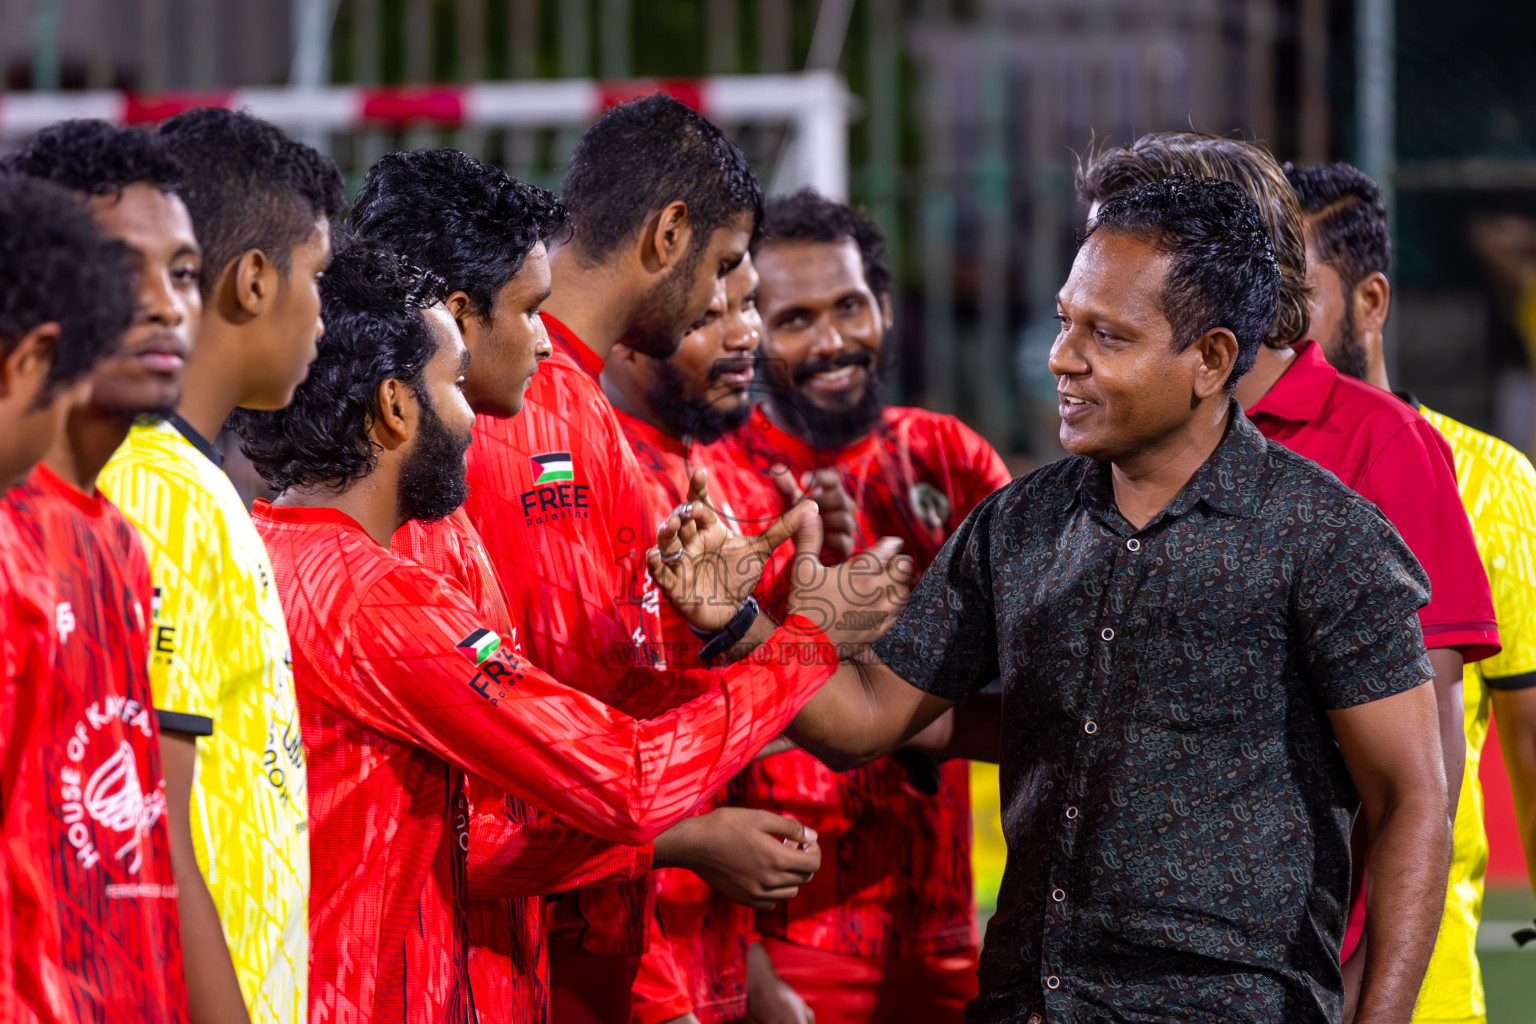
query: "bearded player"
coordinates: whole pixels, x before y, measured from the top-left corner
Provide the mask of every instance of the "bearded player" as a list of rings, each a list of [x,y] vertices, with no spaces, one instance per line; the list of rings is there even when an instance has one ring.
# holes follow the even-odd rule
[[[891,276],[882,235],[870,217],[806,190],[768,202],[763,234],[753,253],[762,282],[759,291],[767,398],[726,441],[762,481],[781,466],[796,478],[823,467],[838,473],[856,511],[858,548],[886,535],[900,537],[920,572],[975,505],[1010,479],[1002,461],[987,443],[953,417],[885,404],[885,374],[890,362]],[[834,773],[805,753],[794,751],[763,760],[750,770],[751,799],[756,806],[778,807],[815,829],[825,851],[821,870],[795,901],[758,915],[765,949],[754,956],[754,987],[770,1005],[788,997],[767,967],[810,1005],[818,1023],[960,1019],[964,1004],[975,995],[977,946],[970,865],[971,830],[967,764],[906,751],[845,774]]]
[[[348,226],[372,242],[406,254],[448,282],[447,305],[472,357],[465,379],[465,399],[479,417],[504,418],[520,414],[525,392],[550,348],[538,311],[551,289],[545,241],[565,224],[565,213],[549,192],[509,178],[502,169],[448,148],[387,155],[372,168],[348,216]],[[644,874],[653,852],[603,844],[543,815],[524,801],[470,779],[471,828],[471,896],[495,895],[472,906],[471,968],[477,992],[506,991],[507,1000],[482,1000],[483,1012],[513,1020],[540,1019],[547,1014],[546,969],[542,961],[515,961],[508,954],[543,954],[545,946],[539,896],[585,885],[626,881]],[[734,810],[687,820],[657,838],[655,862],[687,867],[710,875],[735,892],[786,895],[816,867],[816,852],[797,824],[760,811]],[[479,536],[460,510],[436,523],[411,522],[394,538],[394,550],[459,581],[509,631],[516,631]]]
[[[538,370],[521,415],[510,419],[478,418],[469,460],[470,496],[466,508],[485,541],[515,620],[538,628],[524,639],[529,658],[555,676],[634,714],[650,713],[687,698],[689,689],[656,679],[637,686],[628,669],[659,660],[658,602],[643,557],[654,523],[647,511],[643,478],[598,379],[609,351],[619,342],[641,351],[669,354],[689,325],[704,314],[720,280],[744,257],[761,208],[761,190],[745,158],[712,124],[669,97],[653,96],[611,109],[584,135],[571,160],[561,197],[572,223],[549,254],[553,291],[541,309],[555,352]],[[625,1024],[630,1015],[630,987],[645,945],[651,895],[647,884],[579,892],[557,904],[551,951],[555,1017],[566,1021],[597,1020]],[[746,600],[759,575],[749,560],[739,560],[740,572],[727,601],[689,601],[689,622],[722,646],[772,635],[774,624]]]
[[[712,673],[701,698],[654,720],[639,722],[553,680],[516,653],[512,639],[485,627],[483,612],[454,580],[390,552],[392,539],[407,521],[441,519],[459,506],[467,488],[462,467],[473,417],[460,389],[469,359],[435,278],[411,270],[392,254],[356,246],[339,253],[328,274],[322,307],[328,329],[309,377],[285,411],[236,414],[245,450],[280,496],[256,507],[294,642],[301,720],[309,756],[312,813],[311,1014],[354,1012],[371,1021],[459,1019],[475,1005],[467,929],[469,824],[462,779],[467,771],[602,839],[646,844],[723,784],[782,727],[827,674],[835,654],[812,623],[796,616],[760,650],[762,663]],[[838,581],[824,572],[794,599],[824,603]],[[666,542],[680,558],[677,539],[688,535],[674,520]],[[634,669],[630,677],[642,686],[652,670]],[[388,828],[370,827],[383,813],[391,816]],[[794,517],[775,526],[786,537]]]
[[[138,527],[148,552],[155,595],[151,676],[171,799],[167,812],[207,879],[212,902],[183,908],[184,929],[192,912],[208,915],[207,930],[223,929],[230,953],[186,944],[187,964],[195,1018],[300,1022],[306,1013],[308,849],[305,769],[282,611],[265,550],[212,442],[235,407],[274,408],[286,404],[314,356],[319,320],[319,279],[330,257],[329,218],[340,212],[345,189],[331,160],[249,114],[211,108],[187,112],[162,125],[157,133],[185,168],[180,188],[204,251],[204,310],[176,413],[159,422],[136,425],[102,474],[101,487]]]
[[[0,174],[0,495],[22,481],[55,442],[72,407],[83,399],[93,367],[120,344],[134,313],[133,281],[119,247],[102,236],[81,200],[58,185],[15,174]],[[37,841],[36,830],[52,833],[36,804],[12,799],[28,757],[40,752],[33,740],[39,698],[50,693],[59,638],[57,576],[45,550],[23,537],[7,506],[0,505],[0,666],[0,796],[6,830],[0,870],[0,1020],[68,1019],[63,1002],[62,953],[57,930],[30,931],[17,925],[52,912],[52,843]]]
[[[101,232],[123,243],[137,279],[137,314],[117,354],[101,362],[91,377],[91,399],[71,410],[63,431],[30,477],[4,498],[25,537],[47,553],[57,572],[56,625],[59,643],[49,700],[38,709],[35,767],[14,791],[14,800],[32,802],[41,825],[32,840],[50,863],[56,905],[18,918],[27,931],[55,930],[62,938],[64,987],[49,1000],[61,1018],[185,1021],[188,1012],[177,901],[206,902],[208,894],[194,860],[181,857],[166,828],[167,796],[147,668],[152,601],[148,567],[138,537],[125,517],[97,488],[98,476],[139,415],[166,416],[174,410],[201,308],[198,286],[201,255],[186,207],[173,191],[180,168],[152,135],[95,121],[70,121],[41,131],[5,163],[12,171],[50,179],[84,196]],[[190,915],[185,941],[224,951],[222,932],[195,927],[208,919]]]
[[[646,480],[652,518],[659,525],[687,498],[695,470],[706,470],[715,511],[739,532],[759,532],[782,513],[778,497],[716,441],[745,421],[752,408],[751,386],[763,327],[755,305],[758,276],[749,255],[724,278],[704,316],[684,335],[676,352],[666,357],[645,354],[620,343],[611,350],[601,379]],[[691,871],[657,871],[652,934],[634,989],[632,1015],[636,1024],[656,1024],[690,1015],[699,1024],[723,1024],[745,1018],[747,949],[752,929],[752,906],[768,910],[779,900],[791,897],[819,866],[819,853],[770,842],[760,854],[786,875],[782,889],[762,891],[744,903]],[[661,609],[664,648],[673,663],[697,663],[700,644],[679,612],[669,604]],[[743,778],[717,795],[715,814],[762,818],[764,834],[785,834],[794,821],[742,806],[745,796]],[[758,593],[766,602],[767,573]]]
[[[1536,473],[1528,459],[1513,447],[1419,404],[1413,396],[1400,393],[1445,437],[1454,454],[1461,499],[1471,519],[1492,592],[1503,649],[1493,657],[1465,666],[1462,676],[1467,756],[1454,832],[1454,848],[1444,917],[1414,1013],[1415,1021],[1471,1024],[1487,1018],[1476,948],[1488,851],[1478,767],[1492,712],[1496,710],[1507,764],[1526,830],[1522,837],[1528,851],[1535,851],[1536,766],[1519,756],[1536,742],[1536,556]],[[1388,392],[1391,388],[1383,355],[1383,333],[1390,307],[1391,241],[1385,206],[1378,185],[1356,167],[1338,164],[1285,169],[1306,216],[1306,243],[1313,329],[1324,355],[1339,371]]]

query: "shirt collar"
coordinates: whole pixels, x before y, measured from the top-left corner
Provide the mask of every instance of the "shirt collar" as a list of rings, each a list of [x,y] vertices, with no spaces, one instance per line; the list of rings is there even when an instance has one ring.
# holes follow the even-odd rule
[[[223,454],[207,439],[178,414],[173,413],[167,420],[188,442],[216,466],[222,468],[224,460]]]
[[[605,364],[572,330],[556,318],[546,313],[541,313],[548,334],[553,345],[560,349],[595,381],[599,379]]]
[[[1202,502],[1217,511],[1234,516],[1252,518],[1259,516],[1263,489],[1264,455],[1269,444],[1233,399],[1229,404],[1228,423],[1221,441],[1184,487],[1152,522],[1183,515]],[[1064,510],[1069,511],[1074,503],[1080,500],[1085,510],[1102,520],[1121,519],[1114,498],[1110,463],[1085,460],[1082,474]]]
[[[1267,415],[1283,420],[1295,422],[1309,422],[1318,416],[1339,374],[1326,360],[1317,342],[1309,340],[1298,344],[1293,362],[1268,391],[1248,412],[1249,416]]]

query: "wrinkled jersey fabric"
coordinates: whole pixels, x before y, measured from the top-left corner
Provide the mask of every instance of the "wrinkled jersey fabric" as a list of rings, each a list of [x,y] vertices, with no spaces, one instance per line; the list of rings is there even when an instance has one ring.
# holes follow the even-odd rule
[[[648,871],[652,847],[611,843],[573,829],[521,799],[471,774],[465,780],[469,816],[468,893],[469,970],[480,1024],[545,1024],[549,1019],[549,966],[543,896],[584,885],[630,881]],[[524,634],[514,625],[477,532],[461,508],[439,522],[410,521],[392,537],[391,551],[457,582],[484,616],[491,629],[505,637],[514,652],[520,653],[519,637]]]
[[[780,812],[815,828],[823,851],[822,868],[796,898],[758,916],[758,931],[799,945],[857,956],[914,956],[953,952],[977,945],[971,862],[971,829],[968,764],[958,759],[940,763],[925,757],[887,757],[848,772],[833,772],[804,751],[791,751],[758,761],[747,771],[750,804]],[[981,437],[952,417],[908,407],[889,407],[868,436],[842,448],[820,449],[777,427],[759,406],[747,424],[723,440],[761,488],[778,498],[769,475],[787,471],[798,481],[807,472],[834,468],[857,509],[856,551],[871,546],[883,536],[897,536],[921,573],[974,506],[1011,479],[999,456]],[[916,780],[906,765],[928,777]]]
[[[702,1024],[721,1024],[746,1017],[746,956],[753,929],[752,910],[716,892],[693,871],[672,867],[653,872],[655,898],[650,941],[633,988],[635,1024],[659,1024],[691,1011]],[[747,535],[761,533],[782,511],[778,494],[763,490],[762,481],[723,444],[706,446],[673,438],[637,417],[615,410],[646,483],[652,535],[679,504],[685,502],[694,470],[707,469],[707,488],[715,513],[735,532]],[[700,642],[669,601],[661,607],[662,643],[669,664],[697,666]],[[746,803],[745,778],[737,778],[700,810]],[[658,697],[672,703],[694,695],[675,690]]]
[[[464,508],[483,539],[512,617],[531,631],[521,639],[528,658],[555,678],[632,714],[644,714],[649,706],[632,703],[648,695],[629,675],[632,667],[666,667],[660,651],[659,598],[644,561],[644,551],[655,539],[648,535],[644,493],[633,456],[597,379],[603,365],[581,340],[555,318],[543,316],[554,351],[538,368],[519,415],[507,418],[477,417],[468,458],[469,497]],[[648,880],[578,891],[563,897],[553,912],[554,929],[588,953],[638,955],[643,951],[651,897]]]
[[[354,521],[335,509],[279,507],[258,501],[254,515],[269,552],[292,638],[300,715],[310,759],[312,849],[310,1014],[316,1020],[353,1017],[378,1022],[462,1020],[476,1012],[469,953],[469,808],[463,777],[469,772],[575,826],[616,843],[645,844],[720,787],[791,719],[832,671],[836,658],[812,625],[800,620],[766,644],[774,667],[740,666],[714,674],[716,688],[668,716],[641,722],[557,681],[517,654],[456,583],[380,546]]]
[[[1,500],[25,543],[48,554],[58,603],[52,611],[57,639],[52,683],[39,705],[9,810],[35,823],[35,829],[12,839],[11,856],[46,866],[54,904],[36,913],[17,913],[23,947],[59,949],[67,1011],[79,1020],[185,1021],[187,1014],[174,877],[165,814],[167,800],[147,665],[151,590],[146,557],[132,526],[106,497],[78,491],[41,464]]]

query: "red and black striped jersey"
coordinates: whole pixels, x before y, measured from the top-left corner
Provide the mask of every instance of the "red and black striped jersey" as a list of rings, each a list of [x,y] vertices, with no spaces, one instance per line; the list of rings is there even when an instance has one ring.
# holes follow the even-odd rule
[[[927,955],[954,951],[977,943],[970,857],[971,829],[967,763],[955,760],[938,764],[923,790],[899,759],[885,758],[847,773],[833,773],[807,753],[792,751],[756,762],[748,771],[750,803],[797,819],[816,830],[823,850],[822,868],[796,898],[757,916],[759,931],[804,946],[863,956]],[[759,407],[746,424],[723,441],[770,487],[769,472],[786,469],[796,476],[822,468],[835,468],[858,511],[856,549],[867,548],[883,536],[899,536],[919,571],[927,567],[950,534],[980,501],[1011,479],[999,456],[983,439],[952,417],[913,408],[894,407],[885,409],[879,426],[862,440],[838,449],[818,449],[779,429]]]
[[[59,1020],[184,1021],[187,1015],[174,878],[165,819],[166,795],[148,673],[151,591],[147,561],[133,527],[105,497],[81,493],[42,465],[0,500],[22,546],[46,553],[54,606],[42,610],[54,629],[52,678],[39,693],[7,803],[7,852],[14,869],[38,868],[43,875],[32,896],[46,892],[51,904],[33,909],[15,905],[17,971],[52,1009],[39,1006],[45,1017]],[[23,888],[12,885],[12,902],[25,897]]]
[[[54,905],[49,862],[37,858],[28,838],[45,828],[36,818],[37,807],[11,800],[25,759],[37,753],[29,740],[39,702],[50,693],[56,653],[55,610],[57,606],[56,575],[41,551],[23,537],[9,508],[0,504],[0,650],[0,817],[5,827],[0,876],[0,1021],[70,1020],[56,929],[25,928],[21,922],[36,919]]]
[[[632,993],[636,1024],[647,1024],[676,1017],[680,993],[701,1024],[721,1024],[742,1019],[746,1012],[746,952],[753,928],[752,910],[721,895],[690,870],[674,868],[654,872],[655,909],[650,943]],[[745,479],[751,471],[722,445],[704,446],[677,440],[636,417],[617,410],[618,419],[633,450],[647,488],[651,535],[686,497],[692,473],[702,467],[708,471],[708,489],[716,513],[738,534],[760,534],[782,511],[778,494],[760,478]],[[676,609],[664,601],[661,611],[663,647],[670,664],[697,665],[699,642]],[[745,779],[737,779],[700,811],[745,802]],[[673,692],[666,697],[674,701],[692,696]]]
[[[635,686],[628,673],[633,665],[666,666],[660,650],[659,597],[644,562],[644,550],[654,543],[636,463],[598,381],[603,362],[559,320],[544,316],[554,353],[539,365],[519,416],[505,418],[478,417],[469,456],[470,493],[465,508],[484,540],[514,619],[533,631],[523,639],[528,658],[555,677],[635,716],[656,710],[646,687]],[[568,893],[551,911],[551,924],[567,941],[590,953],[637,955],[645,948],[645,920],[652,906],[648,881]]]
[[[468,772],[612,843],[643,844],[684,816],[728,780],[792,718],[832,671],[835,653],[809,622],[798,620],[771,641],[770,655],[793,668],[745,666],[713,674],[715,689],[667,716],[639,722],[555,680],[517,654],[456,583],[378,545],[354,521],[335,509],[279,507],[258,501],[253,515],[269,551],[292,639],[300,715],[309,760],[312,852],[310,1005],[312,1018],[414,1022],[470,1019],[477,1010],[470,968],[470,815],[463,776]],[[795,642],[802,634],[815,638],[808,652]]]
[[[469,971],[481,1024],[544,1024],[550,1019],[547,939],[542,896],[586,885],[632,881],[650,870],[652,847],[610,843],[568,826],[521,799],[471,774],[466,780],[469,811],[468,890]],[[409,522],[392,537],[392,551],[459,583],[494,631],[507,638],[513,651],[521,654],[519,636],[479,536],[461,508],[440,522]]]

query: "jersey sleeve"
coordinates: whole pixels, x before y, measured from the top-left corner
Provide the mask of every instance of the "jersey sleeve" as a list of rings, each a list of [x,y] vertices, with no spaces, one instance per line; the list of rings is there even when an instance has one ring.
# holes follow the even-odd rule
[[[1431,583],[1431,601],[1418,612],[1424,643],[1429,649],[1457,647],[1468,664],[1498,653],[1500,641],[1489,584],[1478,553],[1471,524],[1458,493],[1453,461],[1448,445],[1432,425],[1416,416],[1382,445],[1361,481],[1360,491],[1374,501],[1423,567]]]
[[[555,894],[584,886],[617,884],[639,878],[650,870],[654,847],[610,842],[573,828],[521,800],[471,776],[468,787],[470,808],[468,866],[469,895],[471,899],[494,899]]]
[[[1536,684],[1536,470],[1526,458],[1511,458],[1499,476],[1496,508],[1485,510],[1483,543],[1491,549],[1487,563],[1493,567],[1489,577],[1503,650],[1479,665],[1486,684],[1493,689],[1522,689]]]
[[[505,639],[480,625],[472,603],[455,585],[404,562],[367,588],[350,617],[344,639],[358,684],[349,698],[362,721],[399,741],[420,746],[585,831],[621,843],[646,844],[724,784],[785,727],[837,665],[836,652],[807,620],[791,619],[754,657],[713,673],[698,686],[704,695],[660,717],[640,721],[556,680],[512,652]],[[636,685],[659,685],[650,669],[636,668]]]
[[[959,701],[982,688],[999,676],[996,626],[991,584],[991,538],[1002,491],[983,501],[951,536],[922,576],[896,621],[873,645],[873,652],[895,673],[916,687],[946,700]]]

